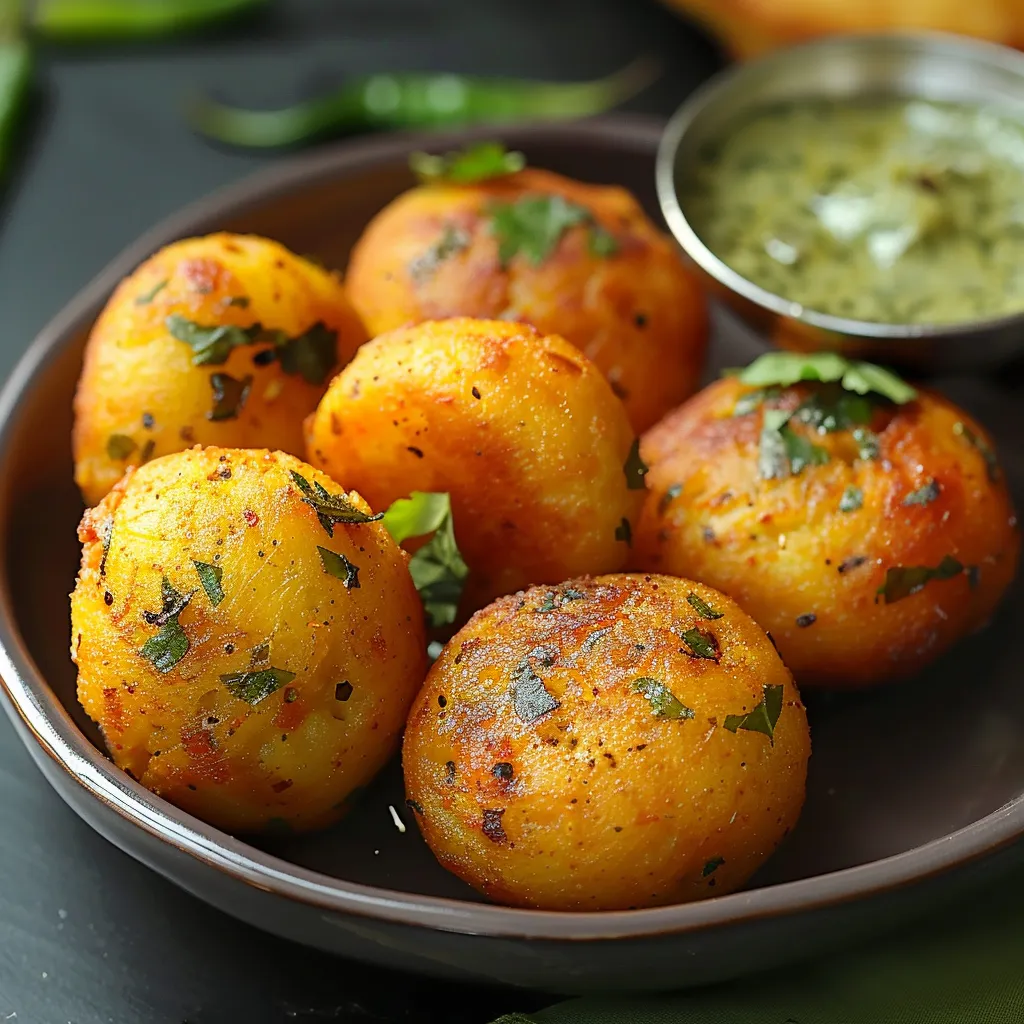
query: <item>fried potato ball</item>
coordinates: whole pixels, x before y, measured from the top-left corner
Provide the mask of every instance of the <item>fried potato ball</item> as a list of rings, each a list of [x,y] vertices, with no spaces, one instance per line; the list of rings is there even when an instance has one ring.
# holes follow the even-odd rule
[[[367,336],[336,277],[272,241],[252,236],[219,234],[176,242],[155,254],[119,285],[91,332],[75,402],[74,452],[76,480],[88,505],[97,504],[128,468],[196,444],[279,449],[302,455],[301,420],[313,410],[333,372],[348,360]]]
[[[82,565],[72,600],[72,656],[78,667],[78,697],[87,714],[100,725],[113,761],[150,789],[213,825],[232,831],[315,829],[339,818],[352,791],[366,784],[393,753],[410,703],[426,672],[423,613],[402,553],[379,522],[369,521],[364,500],[290,455],[266,451],[199,448],[158,459],[127,475],[81,523]]]
[[[628,467],[634,436],[621,405],[598,370],[560,336],[543,336],[526,324],[453,318],[396,330],[367,343],[330,386],[308,428],[309,461],[366,496],[373,507],[382,509],[413,491],[450,493],[456,541],[470,570],[463,606],[472,611],[495,597],[537,582],[554,582],[586,572],[616,571],[626,564],[633,522],[643,502],[643,479],[630,479]]]
[[[923,668],[961,637],[986,623],[1015,574],[1019,547],[1015,513],[988,435],[971,417],[938,395],[920,392],[916,400],[899,406],[838,391],[835,385],[800,384],[765,397],[733,378],[714,383],[645,435],[642,446],[649,492],[636,542],[636,567],[696,578],[729,594],[773,635],[783,658],[802,686],[857,687],[903,678]],[[852,401],[864,412],[851,422],[828,425],[827,416],[846,417]],[[794,412],[780,433],[771,426]]]
[[[413,189],[399,197],[374,218],[353,250],[346,280],[351,299],[373,335],[410,323],[459,315],[530,322],[543,334],[559,334],[578,347],[600,368],[625,404],[635,431],[645,430],[697,389],[708,332],[706,305],[700,290],[682,264],[670,240],[653,226],[633,197],[621,188],[583,184],[543,170],[529,170],[466,186],[434,184]]]
[[[555,910],[612,910],[684,902],[735,890],[747,880],[796,822],[803,802],[810,741],[806,715],[792,678],[763,630],[730,599],[703,585],[664,576],[612,575],[584,578],[503,598],[480,612],[452,639],[435,663],[411,713],[402,751],[407,792],[424,838],[445,867],[497,902]]]

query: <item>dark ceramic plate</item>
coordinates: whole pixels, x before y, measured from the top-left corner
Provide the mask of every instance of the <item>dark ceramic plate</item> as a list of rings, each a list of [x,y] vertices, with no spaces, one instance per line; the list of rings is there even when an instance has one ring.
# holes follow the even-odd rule
[[[75,527],[83,507],[71,481],[71,400],[86,332],[117,281],[157,247],[179,237],[221,229],[265,234],[338,267],[370,215],[412,182],[405,161],[410,148],[457,145],[465,135],[429,140],[389,137],[356,142],[288,162],[171,217],[124,253],[42,331],[0,395],[0,656],[7,710],[45,776],[77,813],[116,845],[204,900],[260,927],[350,957],[467,980],[487,979],[559,992],[674,989],[770,967],[867,935],[1024,858],[1024,747],[1019,734],[1024,715],[1024,605],[1018,588],[988,630],[964,643],[927,676],[886,692],[810,701],[815,744],[807,805],[799,827],[748,891],[689,905],[641,911],[583,914],[537,912],[488,905],[435,863],[412,824],[404,835],[391,822],[388,804],[403,808],[398,765],[386,771],[347,820],[323,835],[251,845],[221,833],[151,795],[114,767],[74,699],[75,674],[68,655],[68,602],[77,562]],[[620,183],[635,191],[655,217],[654,156],[660,125],[648,121],[620,118],[569,126],[505,131],[506,142],[525,151],[531,163],[589,180]],[[1009,375],[997,383],[978,380],[938,382],[994,430],[1019,501],[1024,477],[1018,391]],[[717,323],[712,369],[748,359],[757,344],[731,323]]]

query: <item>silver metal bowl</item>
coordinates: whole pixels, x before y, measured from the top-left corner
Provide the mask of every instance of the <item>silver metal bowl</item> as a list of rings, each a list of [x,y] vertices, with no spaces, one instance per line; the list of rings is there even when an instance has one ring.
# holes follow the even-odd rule
[[[764,58],[726,70],[695,92],[671,119],[662,138],[657,159],[657,188],[663,214],[680,245],[711,289],[762,335],[777,346],[802,351],[829,350],[927,372],[990,368],[1024,352],[1024,314],[952,324],[894,324],[854,320],[808,310],[785,297],[766,291],[727,266],[702,242],[688,220],[680,198],[681,186],[701,147],[726,135],[732,122],[766,106],[804,98],[835,99],[888,96],[943,101],[984,103],[1024,121],[1024,52],[937,32],[832,37],[776,52]]]

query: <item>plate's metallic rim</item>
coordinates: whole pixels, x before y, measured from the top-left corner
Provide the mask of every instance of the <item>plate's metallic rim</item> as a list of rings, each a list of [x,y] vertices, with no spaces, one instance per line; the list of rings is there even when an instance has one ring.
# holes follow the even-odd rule
[[[883,893],[934,877],[986,856],[1024,837],[1024,794],[966,828],[899,855],[823,875],[687,904],[645,910],[581,913],[528,910],[402,892],[348,882],[296,866],[215,829],[152,794],[124,774],[84,736],[51,691],[25,647],[14,623],[5,554],[0,562],[0,687],[7,713],[35,757],[46,755],[91,795],[134,826],[183,853],[250,886],[327,911],[465,934],[543,940],[603,940],[693,932],[760,918],[796,914]],[[646,117],[620,115],[567,125],[525,127],[422,136],[388,136],[342,144],[312,154],[291,158],[192,204],[158,224],[120,254],[39,333],[0,392],[0,481],[11,472],[11,428],[23,394],[70,337],[91,321],[118,281],[154,250],[173,239],[212,229],[217,220],[243,212],[249,205],[336,174],[402,159],[411,148],[456,146],[467,138],[500,135],[514,145],[527,145],[531,139],[565,143],[614,140],[618,145],[651,154],[652,165],[663,124]]]

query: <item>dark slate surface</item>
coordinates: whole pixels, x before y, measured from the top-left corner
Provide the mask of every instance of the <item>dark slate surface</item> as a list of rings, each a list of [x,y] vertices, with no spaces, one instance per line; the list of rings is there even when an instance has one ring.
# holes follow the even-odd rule
[[[416,68],[561,78],[600,75],[645,51],[663,56],[667,70],[661,82],[631,104],[632,109],[665,115],[720,62],[707,40],[648,0],[280,0],[275,7],[244,27],[203,39],[126,49],[52,49],[42,54],[33,120],[14,179],[0,202],[0,374],[5,375],[43,324],[119,250],[153,222],[184,204],[263,165],[268,159],[217,151],[191,136],[179,116],[184,95],[203,85],[252,103],[286,100],[350,74]],[[28,1024],[308,1024],[324,1021],[486,1021],[504,1011],[542,1006],[543,996],[463,989],[339,962],[241,926],[179,891],[104,842],[66,808],[38,774],[5,719],[0,718],[0,1020]]]

